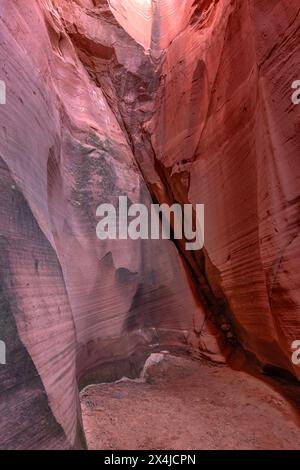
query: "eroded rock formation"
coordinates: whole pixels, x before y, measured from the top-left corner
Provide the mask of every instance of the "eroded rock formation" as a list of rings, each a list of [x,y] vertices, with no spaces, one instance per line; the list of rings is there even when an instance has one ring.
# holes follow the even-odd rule
[[[0,107],[1,319],[0,333],[7,346],[7,365],[0,369],[1,448],[84,448],[77,387],[98,380],[137,374],[148,352],[165,347],[224,362],[238,342],[265,366],[281,368],[299,376],[299,369],[291,363],[290,343],[300,337],[298,248],[299,244],[299,165],[297,161],[299,108],[292,105],[289,92],[299,56],[299,7],[296,0],[249,1],[107,0],[31,0],[2,0],[0,10],[0,47],[1,79],[7,83],[7,103]],[[142,241],[120,240],[101,242],[96,238],[96,207],[103,202],[116,202],[120,195],[127,195],[131,202],[206,203],[206,249],[193,255],[171,241]]]

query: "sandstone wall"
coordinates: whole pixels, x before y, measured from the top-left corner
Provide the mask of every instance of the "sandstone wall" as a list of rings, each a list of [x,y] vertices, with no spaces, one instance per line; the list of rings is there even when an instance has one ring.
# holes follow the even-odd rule
[[[100,203],[117,202],[119,195],[127,195],[131,202],[151,203],[150,195],[134,157],[128,134],[116,109],[118,99],[105,71],[112,63],[115,68],[123,68],[133,75],[146,61],[143,49],[120,28],[106,5],[83,2],[32,1],[28,8],[28,0],[14,2],[3,0],[0,12],[0,50],[1,78],[7,83],[7,104],[0,108],[1,214],[1,339],[7,344],[7,365],[0,368],[1,400],[1,430],[0,447],[5,448],[76,448],[84,446],[78,398],[78,387],[93,381],[119,378],[123,375],[136,376],[148,352],[157,348],[186,350],[188,333],[193,330],[195,318],[203,325],[202,335],[208,346],[201,353],[224,361],[213,327],[206,323],[206,311],[192,291],[186,269],[172,241],[118,241],[100,242],[96,237],[96,208]],[[96,76],[102,69],[102,87]],[[85,64],[84,55],[91,61]]]
[[[264,365],[280,368],[299,376],[299,368],[291,366],[291,342],[300,337],[299,292],[299,134],[299,109],[291,103],[291,83],[296,79],[299,54],[299,8],[295,0],[173,1],[107,0],[30,0],[2,0],[0,12],[0,78],[7,83],[7,105],[0,105],[0,247],[0,271],[1,339],[7,343],[7,365],[0,368],[1,448],[81,448],[85,446],[78,400],[78,388],[93,381],[115,379],[123,375],[135,376],[148,352],[162,347],[224,362],[238,342]],[[183,243],[121,240],[102,242],[96,239],[96,207],[103,202],[115,203],[120,195],[127,195],[132,202],[206,203],[205,249],[198,253],[185,252]]]

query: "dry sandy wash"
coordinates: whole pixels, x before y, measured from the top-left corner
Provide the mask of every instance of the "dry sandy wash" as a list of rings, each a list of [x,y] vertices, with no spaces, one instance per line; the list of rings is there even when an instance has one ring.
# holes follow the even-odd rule
[[[0,336],[7,348],[7,366],[0,366],[0,449],[85,449],[79,394],[84,386],[126,376],[134,377],[152,351],[165,350],[226,365],[238,349],[251,357],[262,371],[277,371],[300,381],[300,365],[292,362],[292,343],[300,338],[300,106],[292,103],[292,83],[300,78],[300,0],[0,0],[0,79],[6,83],[6,104],[0,106]],[[269,401],[275,399],[271,389],[243,373],[186,362],[179,372],[162,381],[156,377],[154,385],[128,384],[100,387],[113,418],[131,424],[124,414],[130,410],[142,439],[138,446],[238,445],[287,447],[294,442],[292,415],[286,402],[276,395],[277,410]],[[205,248],[197,252],[185,251],[185,240],[97,240],[97,207],[102,203],[115,204],[121,194],[134,203],[205,204]],[[96,411],[99,421],[97,445],[108,445],[101,433],[110,431],[107,412]],[[138,427],[143,419],[157,429],[157,442],[147,441],[146,426]],[[133,400],[107,398],[114,387],[126,390]],[[112,433],[109,445],[133,446],[133,439],[126,427],[127,442],[116,441]],[[188,374],[181,388],[182,375]]]
[[[300,449],[300,424],[299,415],[295,409],[297,397],[299,402],[298,387],[281,383],[281,394],[272,386],[245,372],[235,371],[226,367],[169,355],[151,355],[164,357],[159,363],[152,360],[143,380],[123,380],[115,383],[94,385],[88,387],[81,392],[81,398],[84,426],[89,448],[93,450],[103,449],[108,450],[132,449],[157,450],[169,449],[182,450],[213,449],[244,449],[255,450],[272,449],[276,450],[293,449]],[[284,398],[285,393],[289,398]]]

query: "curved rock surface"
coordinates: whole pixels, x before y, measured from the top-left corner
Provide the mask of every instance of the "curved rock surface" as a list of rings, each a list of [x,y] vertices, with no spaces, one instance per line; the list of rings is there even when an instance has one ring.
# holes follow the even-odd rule
[[[293,366],[291,359],[291,343],[300,337],[300,296],[299,257],[300,253],[299,220],[299,131],[300,106],[293,105],[291,85],[296,78],[299,63],[300,15],[298,2],[289,0],[264,2],[256,0],[248,1],[200,1],[189,26],[172,43],[166,52],[162,69],[164,81],[157,95],[156,112],[148,126],[156,161],[175,200],[205,203],[206,222],[205,249],[206,276],[215,294],[225,296],[237,336],[245,349],[255,354],[261,363],[288,370],[300,378],[300,366]]]
[[[180,32],[183,31],[188,24],[193,12],[196,2],[192,0],[109,0],[109,4],[112,12],[120,25],[140,44],[149,52],[153,55],[167,48]]]
[[[0,79],[7,83],[7,102],[0,108],[1,320],[0,336],[7,346],[7,366],[0,366],[1,448],[85,448],[77,388],[98,380],[116,379],[124,375],[137,376],[148,352],[165,347],[224,362],[237,340],[264,365],[285,369],[300,377],[299,367],[292,368],[290,343],[300,337],[298,248],[299,244],[299,165],[297,161],[299,108],[292,106],[289,92],[299,54],[299,8],[296,1],[245,1],[113,0],[49,0],[19,1],[2,0],[0,12]],[[161,202],[206,203],[206,249],[192,256],[170,241],[142,241],[120,240],[101,242],[96,238],[96,208],[102,202],[117,202],[119,195],[127,195],[132,202],[151,203],[152,198]],[[225,335],[218,326],[227,326]]]

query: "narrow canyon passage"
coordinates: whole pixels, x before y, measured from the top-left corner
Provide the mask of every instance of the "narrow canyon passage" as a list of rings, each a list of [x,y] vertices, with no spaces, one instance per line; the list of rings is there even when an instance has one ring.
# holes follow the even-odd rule
[[[300,0],[30,0],[0,0],[0,342],[6,357],[0,361],[0,449],[185,449],[300,449],[299,415],[300,403],[300,195],[299,134],[300,108],[293,97],[300,74]],[[180,229],[187,221],[203,244],[190,250],[188,233],[179,235],[175,216],[168,218],[169,237],[141,236],[145,227],[138,223],[133,237],[119,229],[133,220],[132,207],[142,206],[149,215],[154,205],[163,205],[158,227],[172,208],[183,210]],[[115,227],[101,239],[98,229],[111,206]],[[203,222],[198,229],[199,207],[203,208]],[[121,216],[124,199],[130,211]]]

